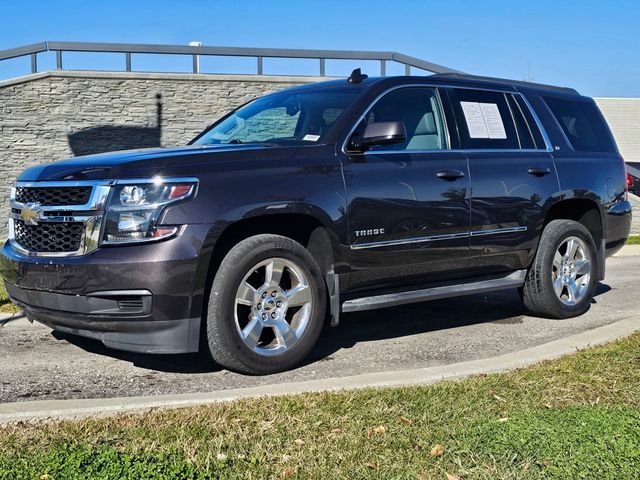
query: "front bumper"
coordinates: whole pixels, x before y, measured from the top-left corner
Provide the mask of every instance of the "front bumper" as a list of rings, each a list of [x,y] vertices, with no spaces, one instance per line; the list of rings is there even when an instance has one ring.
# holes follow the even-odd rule
[[[57,330],[100,340],[108,347],[130,351],[150,353],[182,353],[198,351],[203,296],[207,269],[202,267],[202,247],[210,227],[206,225],[187,225],[178,237],[160,243],[101,248],[87,255],[71,257],[35,257],[23,255],[6,242],[0,256],[0,272],[4,279],[6,288],[13,301],[22,307],[30,320],[35,320]]]

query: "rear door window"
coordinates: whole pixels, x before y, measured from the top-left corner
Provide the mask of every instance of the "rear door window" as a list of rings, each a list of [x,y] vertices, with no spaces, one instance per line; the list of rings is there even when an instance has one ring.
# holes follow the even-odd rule
[[[520,143],[516,127],[505,94],[501,92],[455,88],[451,90],[452,102],[460,135],[461,147],[467,149],[520,149]]]
[[[588,152],[616,152],[615,144],[608,127],[603,117],[594,102],[579,100],[572,100],[554,97],[544,97],[545,102],[555,117],[574,150]]]

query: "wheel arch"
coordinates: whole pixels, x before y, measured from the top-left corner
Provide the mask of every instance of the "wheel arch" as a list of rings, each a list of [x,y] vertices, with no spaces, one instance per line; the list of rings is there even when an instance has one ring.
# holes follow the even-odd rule
[[[332,325],[337,324],[337,318],[333,318],[339,307],[337,295],[338,287],[334,269],[336,254],[339,242],[337,237],[325,223],[315,216],[305,213],[263,213],[243,218],[223,226],[213,226],[203,247],[197,273],[197,283],[192,304],[192,316],[205,316],[208,293],[216,273],[226,254],[240,241],[257,234],[271,234],[280,235],[293,239],[305,247],[311,254],[319,265],[324,277],[327,290],[327,297],[330,301],[329,310],[332,314]]]
[[[587,197],[579,197],[559,200],[553,203],[547,210],[544,220],[543,229],[553,220],[562,220],[560,219],[572,220],[582,224],[590,232],[595,244],[598,256],[598,276],[600,280],[604,279],[604,262],[605,258],[604,245],[605,220],[601,206],[595,199]]]

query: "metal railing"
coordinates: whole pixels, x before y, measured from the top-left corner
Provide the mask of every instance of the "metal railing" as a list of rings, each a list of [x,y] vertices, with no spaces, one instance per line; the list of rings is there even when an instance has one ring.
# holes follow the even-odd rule
[[[387,62],[394,62],[404,65],[405,75],[410,75],[412,68],[434,73],[462,73],[457,70],[396,52],[374,51],[358,51],[291,49],[199,46],[144,44],[98,43],[49,41],[0,51],[0,61],[18,57],[31,56],[31,73],[38,73],[38,55],[45,52],[55,52],[56,60],[56,69],[63,70],[63,52],[110,53],[124,54],[124,71],[132,72],[132,56],[136,54],[187,55],[193,58],[192,73],[200,73],[200,56],[225,57],[254,57],[256,61],[256,75],[264,75],[263,62],[265,58],[306,59],[319,60],[319,76],[325,76],[326,60],[353,60],[380,61],[380,76],[386,76]]]

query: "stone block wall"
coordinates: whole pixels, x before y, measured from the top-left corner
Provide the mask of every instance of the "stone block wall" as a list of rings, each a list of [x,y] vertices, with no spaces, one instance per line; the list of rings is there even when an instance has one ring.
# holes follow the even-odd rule
[[[0,82],[0,238],[5,238],[10,189],[16,176],[27,167],[79,155],[134,148],[181,145],[186,143],[207,126],[231,109],[257,96],[294,85],[321,80],[317,77],[269,77],[265,76],[84,72],[59,71],[42,73]]]

